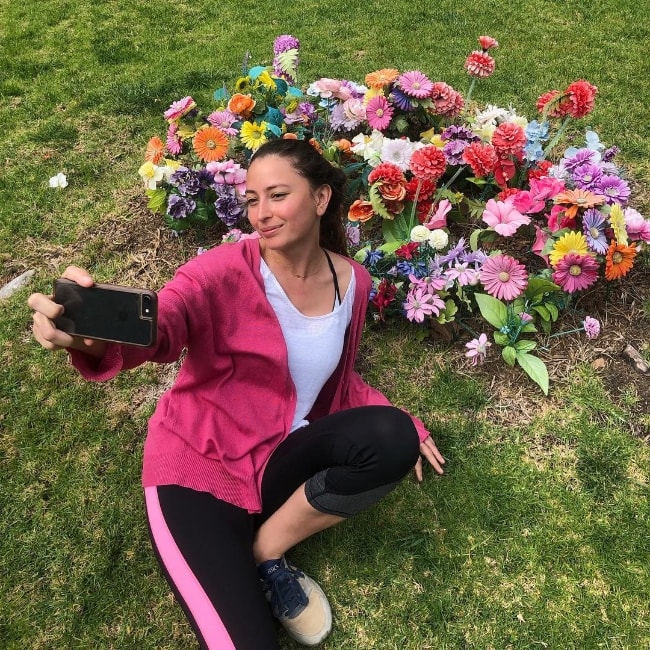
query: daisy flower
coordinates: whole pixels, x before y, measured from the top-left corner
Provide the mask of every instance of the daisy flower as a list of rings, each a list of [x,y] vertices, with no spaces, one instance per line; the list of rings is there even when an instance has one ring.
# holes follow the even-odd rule
[[[171,123],[169,127],[166,139],[166,146],[168,151],[173,155],[179,155],[182,151],[182,139],[178,133],[178,127],[176,123]]]
[[[397,78],[397,84],[407,96],[419,99],[424,99],[429,95],[433,88],[433,84],[429,78],[420,71],[415,70],[404,73]]]
[[[476,366],[479,363],[483,363],[487,354],[487,349],[492,344],[488,341],[486,333],[482,333],[479,337],[465,344],[468,350],[465,355],[472,360],[472,365]]]
[[[209,126],[198,131],[193,140],[193,146],[195,151],[201,160],[208,162],[212,162],[220,160],[226,156],[228,149],[228,139],[226,135],[220,128]]]
[[[414,143],[406,139],[384,139],[381,150],[381,161],[393,163],[403,171],[408,170],[410,159],[414,149]]]
[[[393,83],[399,77],[399,70],[392,68],[384,68],[367,74],[365,77],[365,82],[370,88],[381,89]]]
[[[554,268],[560,260],[566,255],[570,253],[574,253],[580,255],[588,255],[588,245],[585,236],[581,233],[574,231],[569,231],[557,240],[549,256],[550,263]]]
[[[573,293],[580,290],[583,290],[594,284],[598,279],[598,264],[591,255],[579,255],[575,253],[568,253],[557,263],[556,268],[553,274],[553,281],[560,286],[568,293]]]
[[[627,182],[616,176],[609,174],[603,174],[598,183],[597,192],[604,196],[604,201],[610,205],[617,203],[625,204],[629,198],[631,191]]]
[[[485,259],[480,274],[480,281],[488,293],[498,299],[513,300],[523,293],[528,283],[528,278],[525,266],[509,255],[498,254]]]
[[[196,107],[196,103],[191,96],[187,96],[177,101],[172,103],[168,109],[164,113],[164,117],[168,122],[176,121]]]
[[[606,254],[608,247],[608,243],[604,231],[605,217],[601,212],[596,209],[588,209],[583,216],[583,230],[588,246],[595,252],[602,255]]]
[[[605,202],[605,197],[586,190],[576,189],[568,189],[554,196],[554,203],[557,205],[566,205],[564,212],[566,218],[571,219],[575,218],[579,209],[583,208],[585,209],[592,208]]]
[[[605,277],[608,281],[619,279],[627,274],[632,267],[636,253],[636,249],[632,246],[626,246],[613,241],[608,250],[606,257]]]
[[[628,236],[626,228],[626,222],[624,213],[619,204],[614,204],[611,209],[609,219],[617,243],[627,246],[628,244]]]
[[[247,121],[242,124],[240,135],[242,141],[246,148],[255,151],[263,144],[267,141],[266,131],[268,127],[264,121],[258,124]]]
[[[165,150],[165,145],[161,139],[157,136],[153,136],[149,141],[146,148],[145,161],[151,162],[156,165],[163,159]]]
[[[368,103],[366,107],[366,119],[371,128],[381,131],[385,129],[389,126],[394,110],[386,98],[382,95],[379,95],[372,98]]]

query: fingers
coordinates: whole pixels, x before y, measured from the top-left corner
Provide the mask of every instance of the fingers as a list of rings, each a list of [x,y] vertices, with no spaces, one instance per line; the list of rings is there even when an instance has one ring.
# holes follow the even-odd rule
[[[56,328],[53,322],[43,313],[39,311],[35,311],[33,315],[33,322],[32,329],[33,335],[37,342],[43,347],[48,350],[56,350],[71,346],[73,342],[73,338],[69,335]]]
[[[419,457],[414,468],[414,469],[418,482],[422,482],[423,478],[422,459],[423,458]]]
[[[94,284],[94,280],[86,270],[76,266],[72,265],[67,267],[63,273],[62,277],[73,281],[84,287],[89,287]]]
[[[438,474],[443,474],[444,472],[443,465],[445,464],[445,460],[437,448],[431,437],[429,435],[420,445],[420,452],[429,462]]]

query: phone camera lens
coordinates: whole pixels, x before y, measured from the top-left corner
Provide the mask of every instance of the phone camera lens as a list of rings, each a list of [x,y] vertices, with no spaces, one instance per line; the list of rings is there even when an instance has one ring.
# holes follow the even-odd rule
[[[147,295],[143,295],[142,298],[142,310],[144,315],[147,316],[151,314],[151,297]]]

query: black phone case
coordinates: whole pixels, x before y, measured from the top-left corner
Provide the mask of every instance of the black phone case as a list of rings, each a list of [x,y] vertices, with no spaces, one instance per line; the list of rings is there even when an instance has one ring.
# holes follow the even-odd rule
[[[54,284],[54,301],[64,306],[64,314],[54,321],[57,328],[75,336],[147,347],[155,344],[157,331],[157,295],[149,290],[103,284],[96,284],[89,288],[83,287],[74,282],[64,279],[57,279]]]

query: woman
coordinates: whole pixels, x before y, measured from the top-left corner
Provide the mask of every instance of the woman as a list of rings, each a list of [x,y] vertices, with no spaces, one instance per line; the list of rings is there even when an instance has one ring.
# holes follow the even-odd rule
[[[421,480],[421,453],[440,474],[444,460],[421,422],[390,405],[386,397],[363,382],[354,369],[371,283],[367,270],[347,257],[341,215],[346,177],[305,141],[278,139],[259,148],[248,168],[246,198],[248,217],[257,237],[219,246],[183,265],[159,294],[158,339],[153,349],[76,339],[56,329],[52,321],[63,309],[46,296],[34,293],[28,300],[34,312],[33,333],[45,349],[68,348],[74,366],[89,380],[107,380],[146,361],[172,362],[186,349],[187,354],[173,387],[162,397],[150,422],[144,450],[143,482],[151,539],[163,570],[204,648],[252,650],[279,648],[270,610],[293,638],[306,645],[316,645],[331,631],[330,605],[317,583],[285,561],[284,553],[304,539],[368,508],[391,490],[413,465]],[[80,268],[69,267],[63,276],[90,287],[94,280]]]

